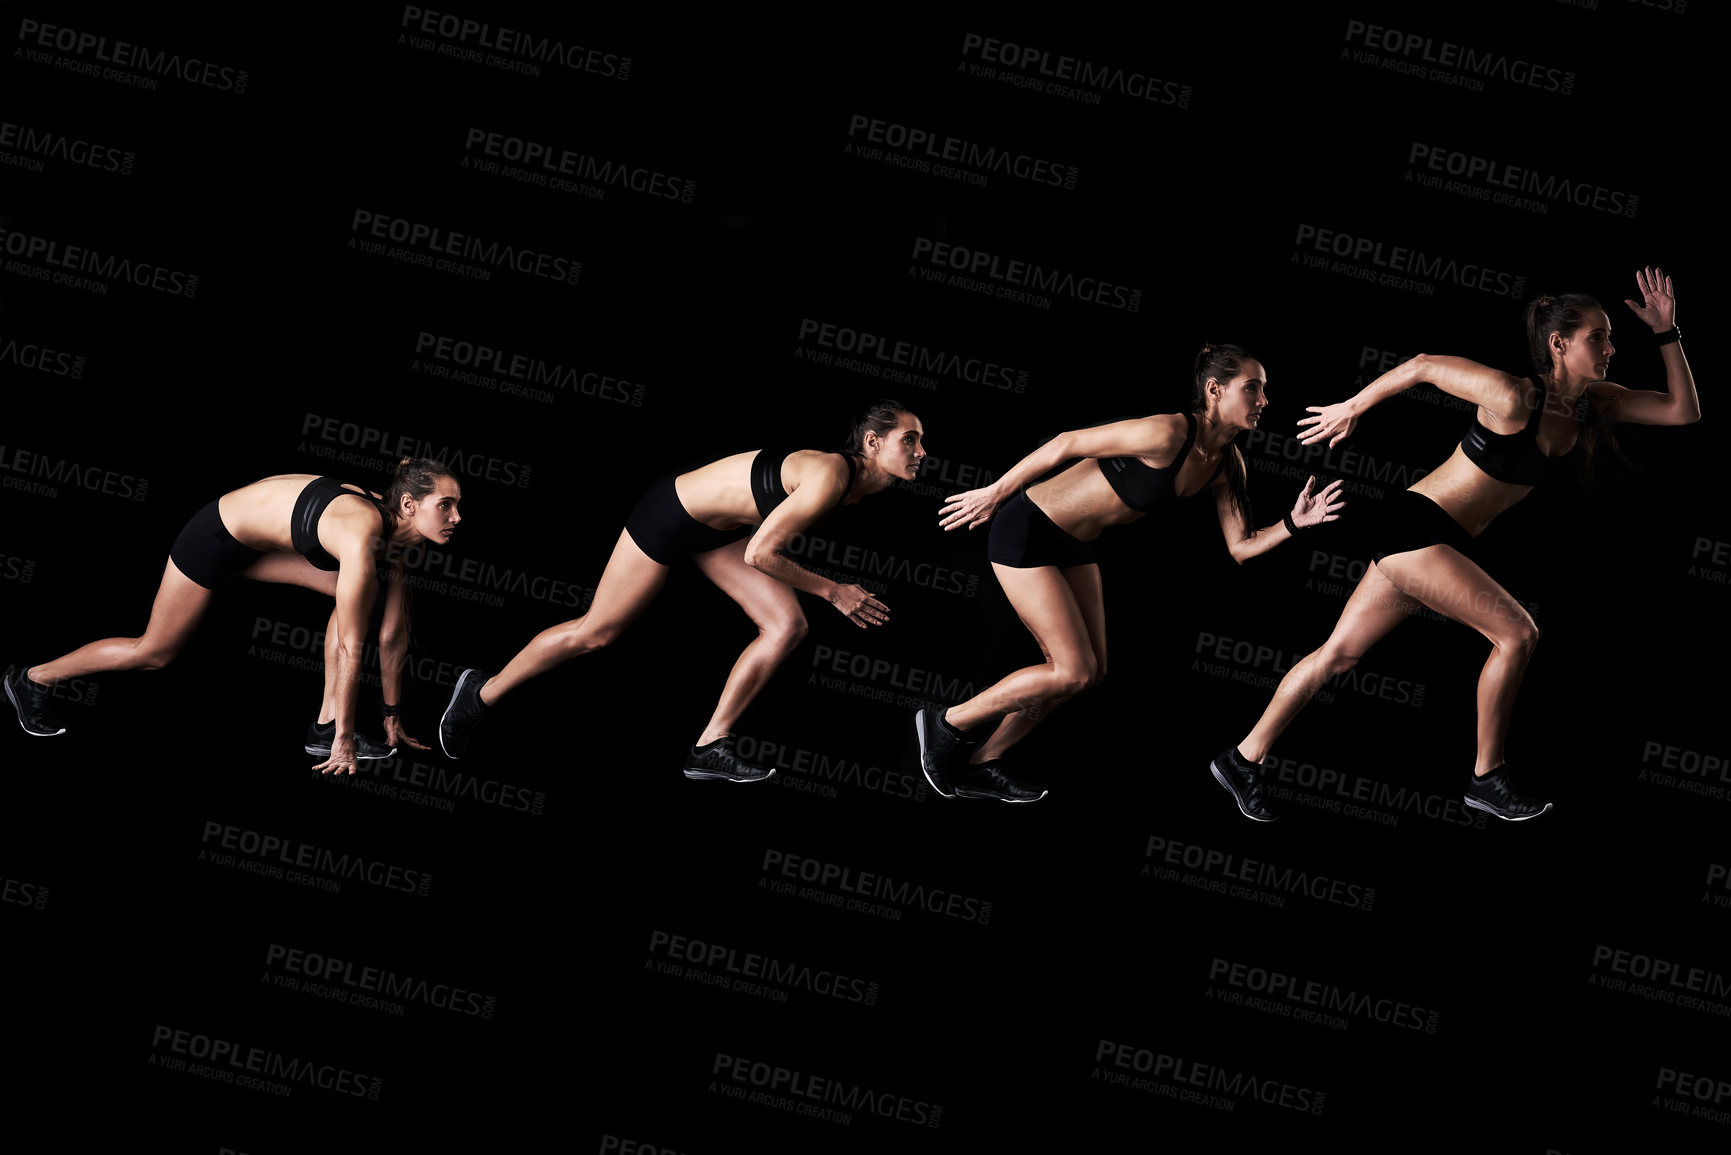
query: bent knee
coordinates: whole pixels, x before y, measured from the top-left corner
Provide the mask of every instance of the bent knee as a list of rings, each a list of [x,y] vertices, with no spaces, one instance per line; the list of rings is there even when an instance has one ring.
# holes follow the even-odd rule
[[[1319,663],[1325,676],[1331,678],[1353,670],[1360,659],[1361,654],[1342,648],[1331,648],[1326,646],[1312,655]]]
[[[798,646],[808,635],[809,624],[801,611],[790,615],[773,619],[759,626],[763,636],[779,649],[789,651]]]
[[[591,624],[586,617],[567,627],[560,627],[548,632],[545,643],[561,658],[569,658],[603,648],[615,641],[623,631],[623,626],[613,623],[599,623]]]
[[[1074,666],[1061,667],[1055,670],[1052,676],[1054,688],[1057,694],[1065,697],[1081,693],[1092,688],[1098,684],[1103,674],[1103,669],[1092,661]]]
[[[1503,633],[1500,637],[1493,639],[1498,648],[1529,657],[1536,648],[1540,635],[1539,627],[1530,618],[1522,622],[1518,623]]]

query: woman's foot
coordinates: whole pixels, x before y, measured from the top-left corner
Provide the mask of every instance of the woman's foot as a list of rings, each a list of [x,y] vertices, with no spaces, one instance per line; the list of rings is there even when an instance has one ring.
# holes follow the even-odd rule
[[[755,782],[766,781],[775,775],[774,767],[766,769],[743,762],[736,753],[734,735],[727,735],[713,742],[691,748],[683,773],[687,778],[695,780],[717,779],[738,782]]]
[[[335,733],[334,721],[310,724],[304,748],[307,754],[328,757],[332,754],[332,744]],[[375,741],[357,732],[354,741],[355,757],[359,760],[374,760],[387,758],[393,755],[395,748]]]
[[[27,666],[9,666],[4,677],[5,693],[17,712],[20,724],[26,733],[35,736],[56,736],[66,732],[60,722],[44,708],[52,687],[37,684],[26,677]]]
[[[1521,821],[1539,816],[1548,811],[1552,804],[1525,797],[1516,791],[1505,765],[1483,776],[1473,776],[1465,793],[1465,803],[1468,807],[1483,811],[1508,821]]]
[[[446,756],[454,761],[462,758],[473,731],[483,719],[487,708],[480,698],[481,689],[491,676],[487,672],[469,667],[461,672],[446,710],[442,716],[439,728],[439,742]]]
[[[1030,783],[1019,782],[1002,771],[1002,759],[991,759],[978,763],[970,763],[949,777],[957,798],[995,800],[1012,803],[1022,803],[1038,801],[1046,796],[1047,788]]]
[[[1235,746],[1219,753],[1210,764],[1212,775],[1219,785],[1233,795],[1238,807],[1245,816],[1260,822],[1275,822],[1279,817],[1265,802],[1262,795],[1261,764],[1244,760]]]

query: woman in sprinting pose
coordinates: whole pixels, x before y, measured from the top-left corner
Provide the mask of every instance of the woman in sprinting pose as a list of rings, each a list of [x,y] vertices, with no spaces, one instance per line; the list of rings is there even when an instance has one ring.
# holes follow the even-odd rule
[[[1551,806],[1517,792],[1505,764],[1504,746],[1516,694],[1539,633],[1528,612],[1469,557],[1472,541],[1496,517],[1525,496],[1583,444],[1590,455],[1600,420],[1677,426],[1699,420],[1700,404],[1675,324],[1676,306],[1670,278],[1654,267],[1636,273],[1643,303],[1624,301],[1659,338],[1668,386],[1664,392],[1631,390],[1604,379],[1613,350],[1609,317],[1595,299],[1579,294],[1537,298],[1527,307],[1526,326],[1535,375],[1523,379],[1462,358],[1420,355],[1386,373],[1344,402],[1308,409],[1306,445],[1326,440],[1332,448],[1351,433],[1364,411],[1423,380],[1479,406],[1464,438],[1444,464],[1412,485],[1379,528],[1373,558],[1327,642],[1289,669],[1254,729],[1211,762],[1211,772],[1249,818],[1268,822],[1276,817],[1261,796],[1258,766],[1276,740],[1326,680],[1351,669],[1368,648],[1423,605],[1481,632],[1492,647],[1477,684],[1477,758],[1465,792],[1466,805],[1511,821],[1531,819]]]
[[[326,756],[315,770],[354,773],[356,759],[387,757],[398,743],[426,749],[403,731],[397,714],[408,641],[406,595],[401,552],[386,563],[387,586],[379,642],[386,736],[383,748],[355,734],[358,688],[369,617],[378,590],[377,555],[381,543],[448,542],[460,521],[461,487],[443,464],[425,459],[402,459],[384,496],[333,478],[302,474],[274,475],[222,495],[197,512],[175,540],[143,635],[101,639],[44,664],[8,668],[3,685],[26,733],[52,737],[65,731],[45,708],[55,682],[104,671],[163,669],[183,649],[214,599],[218,588],[234,576],[306,587],[336,598],[325,640],[325,693],[319,717],[307,735],[306,752]]]
[[[823,599],[860,628],[886,623],[889,609],[858,585],[829,581],[778,553],[829,511],[886,489],[897,478],[913,480],[925,455],[920,419],[895,401],[880,401],[855,422],[848,442],[840,452],[765,450],[730,455],[685,473],[666,475],[646,492],[626,521],[586,614],[542,631],[494,676],[473,668],[462,672],[440,727],[440,742],[447,756],[460,759],[476,726],[499,700],[528,679],[612,642],[657,597],[673,565],[689,555],[703,574],[739,605],[760,629],[733,666],[711,718],[686,757],[686,777],[746,782],[767,780],[775,771],[746,764],[736,754],[732,730],[740,715],[806,634],[807,623],[794,592],[799,589]]]
[[[1100,570],[1089,544],[1106,528],[1136,520],[1160,502],[1211,491],[1229,552],[1240,563],[1270,550],[1302,529],[1338,519],[1339,480],[1315,494],[1312,476],[1284,521],[1259,530],[1252,519],[1243,457],[1232,439],[1257,425],[1267,402],[1265,369],[1237,345],[1204,346],[1195,359],[1192,409],[1065,432],[1030,454],[990,486],[953,496],[939,513],[945,530],[990,523],[988,555],[1005,594],[1043,651],[1044,663],[1016,670],[966,702],[942,710],[929,706],[915,714],[924,774],[941,796],[1028,802],[1044,797],[1045,790],[1020,782],[1000,768],[1003,756],[1058,704],[1098,683],[1106,670],[1106,633]],[[1046,481],[1034,481],[1072,458],[1082,458]]]

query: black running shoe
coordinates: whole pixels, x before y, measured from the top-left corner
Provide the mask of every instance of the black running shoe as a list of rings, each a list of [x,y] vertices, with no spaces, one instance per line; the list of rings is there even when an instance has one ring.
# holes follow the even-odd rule
[[[1525,797],[1516,792],[1505,765],[1482,777],[1473,776],[1465,794],[1465,803],[1468,807],[1483,811],[1508,821],[1522,821],[1539,816],[1551,809],[1552,804]]]
[[[60,722],[45,710],[44,706],[51,692],[51,688],[29,680],[26,675],[27,666],[13,665],[8,667],[4,679],[5,694],[14,706],[21,726],[27,734],[34,736],[56,736],[66,732]]]
[[[944,707],[928,706],[917,711],[915,722],[920,747],[922,772],[933,788],[941,797],[950,798],[957,796],[951,780],[954,776],[967,774],[969,755],[978,744],[943,723]]]
[[[304,749],[307,754],[329,758],[332,752],[332,744],[335,732],[334,720],[325,724],[316,723],[310,724]],[[357,760],[375,760],[387,758],[394,754],[394,748],[375,741],[357,732],[355,736],[354,750]]]
[[[1214,758],[1210,765],[1214,779],[1233,796],[1241,812],[1247,817],[1260,822],[1275,822],[1279,817],[1262,798],[1261,765],[1243,760],[1236,746],[1223,751]]]
[[[474,729],[483,720],[487,708],[479,697],[480,691],[491,675],[479,669],[469,668],[462,671],[455,686],[451,700],[440,721],[439,736],[441,747],[449,759],[459,760],[464,753]]]
[[[690,750],[683,773],[687,778],[695,780],[723,780],[735,782],[758,782],[770,780],[775,774],[775,768],[765,769],[745,762],[739,758],[735,750],[735,736],[727,735],[714,742]]]
[[[989,799],[1012,803],[1022,803],[1038,801],[1047,795],[1046,788],[1029,783],[1021,783],[1004,773],[999,759],[990,759],[982,763],[970,764],[949,773],[949,780],[953,787],[956,797],[968,799]]]

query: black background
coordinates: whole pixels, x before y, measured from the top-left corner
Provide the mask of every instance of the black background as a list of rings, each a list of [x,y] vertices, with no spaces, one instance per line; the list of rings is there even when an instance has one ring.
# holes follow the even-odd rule
[[[9,784],[0,848],[15,1096],[58,1127],[180,1150],[270,1152],[491,1144],[603,1150],[1071,1149],[1132,1140],[1190,1149],[1297,1137],[1352,1150],[1614,1151],[1724,1149],[1726,1119],[1672,1112],[1664,1071],[1731,1083],[1722,1015],[1598,986],[1619,973],[1611,950],[1726,976],[1725,787],[1717,708],[1725,586],[1712,384],[1700,352],[1723,305],[1703,250],[1719,219],[1705,170],[1721,23],[1703,5],[1524,3],[1472,9],[1310,5],[1273,17],[1227,2],[1111,27],[850,14],[691,25],[669,12],[622,20],[476,8],[454,14],[595,49],[593,71],[544,64],[536,78],[415,48],[401,7],[192,20],[94,8],[11,7],[5,121],[134,154],[128,174],[50,157],[0,167],[9,231],[198,275],[193,296],[98,277],[106,292],[41,282],[16,266],[50,267],[8,246],[1,280],[5,661],[39,662],[96,636],[139,633],[173,535],[212,496],[275,471],[330,472],[375,484],[400,439],[462,454],[466,524],[418,598],[408,730],[431,742],[456,667],[499,664],[537,631],[575,614],[643,485],[672,466],[771,443],[831,447],[865,402],[894,395],[919,412],[931,455],[925,478],[837,515],[818,532],[885,564],[893,625],[867,636],[808,598],[811,635],[744,719],[741,734],[788,752],[779,785],[746,790],[677,773],[751,625],[689,566],[617,646],[537,680],[503,708],[461,765],[424,753],[371,771],[376,790],[322,780],[298,747],[320,689],[307,644],[329,606],[304,590],[236,584],[167,672],[94,677],[58,702],[66,737],[2,739]],[[1510,762],[1554,813],[1520,826],[1448,821],[1472,756],[1473,686],[1486,644],[1459,625],[1414,619],[1368,655],[1358,684],[1309,709],[1276,750],[1297,793],[1271,828],[1243,821],[1203,767],[1253,722],[1279,672],[1326,637],[1360,555],[1352,522],[1448,454],[1467,418],[1428,388],[1386,404],[1322,467],[1248,445],[1260,522],[1273,522],[1310,469],[1357,483],[1344,521],[1239,569],[1201,501],[1101,539],[1113,673],[1024,744],[1021,767],[1053,790],[1037,807],[962,805],[920,792],[908,696],[955,700],[1036,654],[989,573],[982,534],[942,534],[936,497],[996,475],[1057,430],[1186,404],[1190,360],[1203,340],[1247,344],[1268,367],[1272,432],[1373,377],[1378,354],[1450,353],[1525,372],[1520,306],[1538,291],[1597,294],[1615,324],[1613,380],[1662,389],[1653,338],[1621,303],[1646,263],[1673,274],[1709,414],[1705,425],[1621,431],[1628,461],[1536,491],[1481,538],[1479,558],[1543,627],[1511,735]],[[357,211],[404,219],[583,262],[575,286],[498,268],[487,283],[360,252]],[[993,173],[983,187],[847,154],[860,115],[1073,166],[1074,189]],[[475,127],[691,182],[690,203],[615,186],[598,200],[464,168]],[[348,879],[335,894],[203,860],[210,822],[431,875],[425,896]],[[153,92],[30,58],[27,19],[247,70],[245,93],[161,75]],[[921,278],[920,237],[1140,290],[1136,311],[1057,294],[1042,308]],[[279,987],[276,945],[494,997],[490,1018],[409,1000],[401,1016]],[[297,1083],[287,1098],[162,1066],[161,1027],[379,1078],[377,1099]],[[418,333],[487,345],[632,384],[536,401],[416,370]],[[971,34],[1158,77],[1163,99],[1072,99],[969,74]],[[1542,213],[1419,184],[1415,144],[1640,198],[1627,215],[1548,198]],[[909,384],[812,361],[811,320],[1025,372],[1021,392],[948,374]],[[1430,1031],[1343,1012],[1345,1030],[1219,1001],[1233,962],[1435,1014]],[[671,935],[875,985],[871,1005],[796,986],[770,998],[661,973]],[[1499,271],[1501,293],[1433,277],[1417,292],[1305,266],[1307,226]],[[1152,838],[1341,883],[1352,903],[1277,889],[1279,907],[1144,875]],[[972,919],[891,902],[898,919],[834,908],[769,887],[790,857],[962,897]],[[1353,39],[1355,20],[1569,76],[1569,93],[1493,77],[1473,91],[1381,65],[1419,60]],[[919,1104],[925,1127],[855,1108],[846,1125],[727,1095],[757,1092],[747,1062]],[[1323,1098],[1320,1114],[1224,1091],[1230,1111],[1108,1082],[1140,1053]],[[1317,768],[1431,810],[1328,811]],[[26,346],[81,356],[78,373],[24,364]],[[402,778],[440,776],[439,806],[407,799]]]

